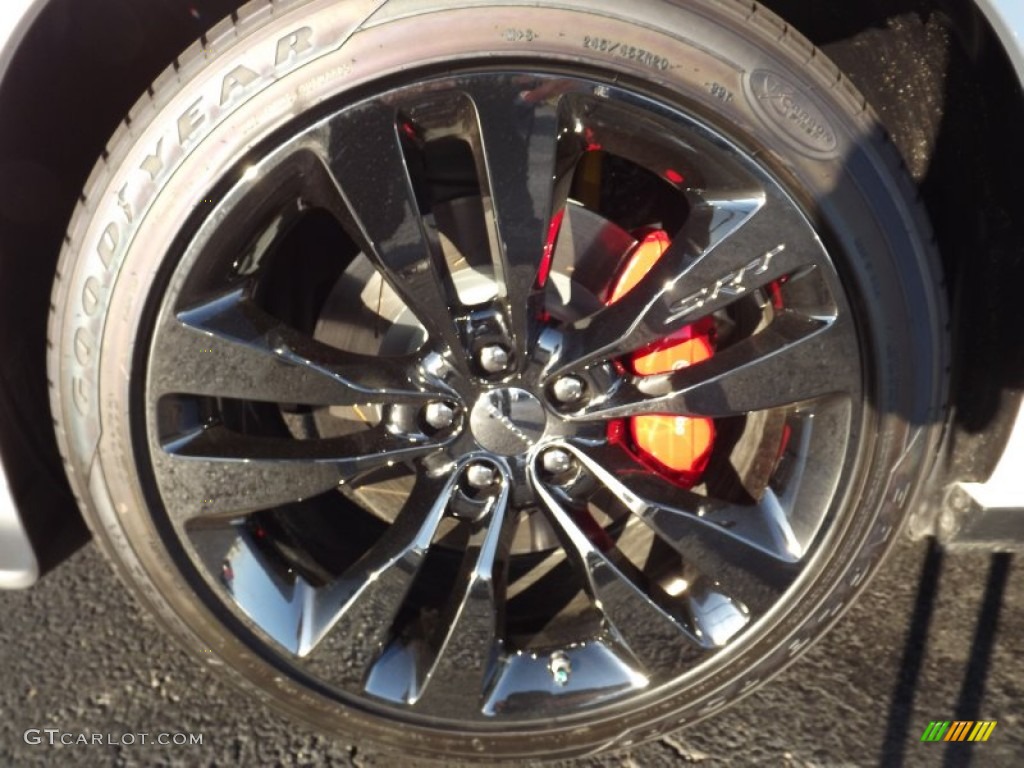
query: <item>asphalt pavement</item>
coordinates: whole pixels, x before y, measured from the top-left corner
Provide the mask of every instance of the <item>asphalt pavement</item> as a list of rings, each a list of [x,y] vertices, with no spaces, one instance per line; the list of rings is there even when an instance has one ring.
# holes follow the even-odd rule
[[[941,555],[923,542],[902,544],[856,605],[825,639],[776,679],[714,719],[621,754],[557,764],[566,768],[686,766],[920,766],[1016,768],[1024,763],[1024,570],[1008,555]],[[368,745],[343,741],[316,734],[239,695],[202,662],[166,638],[123,589],[92,543],[69,558],[28,592],[0,592],[0,766],[247,766],[282,765],[395,766],[409,764],[377,753]],[[989,741],[975,744],[921,743],[920,737],[931,720],[997,720]],[[50,746],[45,729],[97,735],[113,744]],[[159,746],[151,742],[160,732],[202,734],[202,745]],[[123,734],[153,733],[146,745],[117,743]]]

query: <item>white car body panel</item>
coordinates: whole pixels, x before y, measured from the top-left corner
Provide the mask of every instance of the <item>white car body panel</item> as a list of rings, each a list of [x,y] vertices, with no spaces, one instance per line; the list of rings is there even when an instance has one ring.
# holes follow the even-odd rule
[[[0,81],[4,77],[14,51],[25,31],[45,4],[42,0],[5,0],[0,6]]]
[[[0,589],[13,589],[26,587],[32,585],[38,577],[38,566],[36,558],[16,509],[2,464],[0,464]]]
[[[0,463],[0,589],[30,586],[38,577],[37,561],[18,511],[1,460]],[[993,28],[1016,70],[1020,82],[1024,85],[1024,0],[974,0]],[[47,0],[0,0],[0,84],[6,76],[13,56],[24,34],[44,6]],[[1024,408],[1021,408],[1013,433],[1017,437],[1013,444],[1018,446],[1024,433]],[[1002,481],[999,489],[1001,501],[1006,504],[1006,471],[995,472],[991,481]],[[975,496],[989,493],[988,483],[970,485]],[[1020,491],[1016,489],[1016,505],[1021,507]],[[1020,461],[1010,461],[1016,467]],[[1005,468],[1006,460],[999,465]]]
[[[1020,0],[975,0],[976,4],[984,14],[1003,45],[1016,71],[1019,80],[1024,88],[1024,2]]]
[[[1015,421],[1015,425],[999,461],[986,483],[960,483],[960,488],[975,500],[978,506],[988,509],[1016,508],[1020,506],[1021,498],[1021,470],[1024,466],[1024,403],[1022,403]]]

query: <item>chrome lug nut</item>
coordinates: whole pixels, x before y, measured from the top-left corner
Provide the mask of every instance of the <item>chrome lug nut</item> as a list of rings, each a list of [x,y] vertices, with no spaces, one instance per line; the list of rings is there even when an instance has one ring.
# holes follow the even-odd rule
[[[438,401],[429,403],[424,409],[423,414],[424,421],[432,428],[438,430],[445,429],[452,426],[455,420],[455,409],[450,405],[444,402]]]
[[[583,380],[575,376],[565,376],[555,381],[552,387],[552,393],[558,402],[564,404],[569,404],[577,402],[583,397],[585,386]]]
[[[508,351],[504,346],[497,344],[490,344],[481,348],[478,354],[478,361],[481,368],[488,373],[499,373],[508,369],[510,361],[510,356]]]
[[[563,474],[571,469],[573,463],[572,458],[568,451],[560,448],[550,448],[544,452],[541,458],[543,469],[548,473],[552,475],[559,475]]]
[[[497,484],[499,479],[498,473],[495,467],[491,464],[480,462],[469,464],[465,471],[465,479],[467,484],[473,489],[482,490],[489,488]]]

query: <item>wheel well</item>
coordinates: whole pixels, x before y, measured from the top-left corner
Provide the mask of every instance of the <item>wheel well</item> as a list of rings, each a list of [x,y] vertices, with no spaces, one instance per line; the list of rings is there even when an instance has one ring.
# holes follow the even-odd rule
[[[127,0],[50,0],[41,10],[14,53],[0,87],[0,360],[0,447],[15,498],[40,559],[41,570],[48,570],[88,537],[68,486],[53,434],[45,363],[47,315],[54,272],[68,223],[88,175],[116,127],[139,96],[174,57],[219,20],[243,4],[243,0],[148,0],[144,4]]]
[[[764,0],[767,5],[829,54],[878,109],[919,186],[933,220],[947,272],[955,325],[953,415],[950,469],[958,479],[983,479],[1003,444],[991,432],[1007,426],[1016,401],[1007,394],[1024,383],[1024,356],[1005,353],[1020,346],[1012,330],[1024,326],[1023,304],[1010,295],[1024,276],[1024,217],[1013,217],[1007,201],[1022,199],[1022,183],[1011,169],[1024,167],[1020,145],[1007,142],[1002,125],[1023,125],[1024,106],[1017,81],[996,38],[973,5],[965,0],[850,0],[840,3],[808,3],[804,0]],[[138,96],[174,57],[213,24],[242,5],[242,0],[151,0],[144,4],[127,0],[49,0],[21,42],[0,88],[0,354],[6,363],[0,369],[0,445],[17,499],[46,569],[84,539],[84,528],[72,502],[52,433],[44,359],[50,287],[68,221],[90,171],[110,135]]]

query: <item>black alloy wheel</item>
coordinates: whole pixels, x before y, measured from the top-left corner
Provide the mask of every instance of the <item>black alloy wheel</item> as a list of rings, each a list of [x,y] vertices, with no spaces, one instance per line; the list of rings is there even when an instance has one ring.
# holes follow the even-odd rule
[[[145,128],[206,131],[176,173],[159,178],[152,207],[133,210],[110,254],[108,218],[133,203],[118,174],[137,172],[154,145],[143,129],[121,134],[120,165],[93,181],[111,202],[81,212],[54,303],[63,308],[91,289],[104,324],[83,364],[77,315],[60,310],[53,322],[60,436],[91,521],[129,581],[178,636],[213,647],[227,666],[300,718],[420,754],[495,757],[571,754],[627,743],[711,714],[781,668],[836,618],[886,551],[923,468],[942,400],[942,312],[922,215],[907,203],[892,150],[869,132],[870,112],[850,113],[845,93],[799,89],[802,76],[819,86],[828,62],[801,76],[792,60],[805,44],[792,37],[774,45],[727,2],[648,3],[602,16],[573,2],[522,11],[536,28],[570,30],[580,22],[658,38],[621,56],[590,35],[572,58],[566,41],[534,53],[526,32],[500,57],[473,55],[471,45],[489,29],[483,7],[415,8],[364,26],[341,48],[390,42],[385,59],[359,82],[277,112],[180,114],[169,96]],[[300,23],[314,30],[351,12],[314,2],[293,4],[251,26],[253,47],[267,34],[296,55],[292,92],[325,87],[319,58],[302,65]],[[244,35],[218,59],[181,68],[181,104],[198,95],[204,73],[218,73],[222,102],[249,83],[234,58],[246,52]],[[737,86],[717,95],[695,71],[706,56],[678,15],[711,32],[716,61],[735,59]],[[469,38],[401,54],[414,25],[458,18]],[[671,15],[663,31],[652,31],[633,16],[659,8]],[[76,376],[97,390],[78,406]],[[204,189],[199,203],[182,201],[186,183]],[[96,288],[88,273],[117,266]]]

